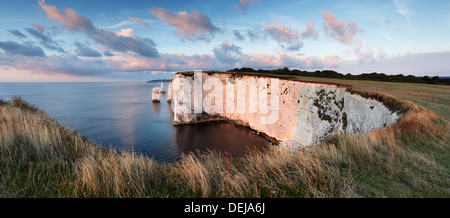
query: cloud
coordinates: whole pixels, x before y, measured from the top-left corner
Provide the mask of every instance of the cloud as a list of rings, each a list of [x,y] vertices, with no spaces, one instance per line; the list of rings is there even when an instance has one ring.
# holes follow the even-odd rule
[[[136,38],[136,35],[134,34],[134,30],[130,28],[126,28],[128,29],[121,29],[121,31],[117,32],[116,33],[117,36],[125,37]]]
[[[241,48],[225,40],[218,46],[216,46],[215,54],[202,54],[186,55],[182,53],[161,53],[158,59],[139,56],[129,53],[121,53],[103,58],[79,58],[75,55],[71,54],[60,56],[55,55],[47,56],[46,58],[28,57],[15,58],[7,54],[0,53],[0,65],[5,66],[20,66],[21,69],[38,73],[68,75],[71,76],[110,76],[118,72],[139,72],[143,73],[153,71],[181,71],[197,69],[206,70],[227,70],[239,67],[249,67],[261,69],[275,69],[284,67],[313,70],[327,68],[333,68],[340,65],[340,60],[338,56],[334,55],[330,55],[322,57],[280,52],[270,53],[261,53],[245,54],[241,52]],[[80,44],[79,47],[87,47]]]
[[[63,32],[63,30],[62,30],[56,26],[51,26],[50,29],[53,35],[57,35]]]
[[[409,9],[408,5],[410,2],[410,0],[394,0],[394,4],[396,9],[396,12],[402,15],[406,20],[411,30],[412,28],[413,30],[413,25],[410,20],[414,15],[414,13]]]
[[[234,39],[238,40],[239,41],[243,41],[247,38],[251,41],[253,42],[259,39],[263,36],[264,36],[264,32],[260,29],[249,29],[243,34],[241,34],[241,32],[237,30],[233,30]]]
[[[419,75],[423,76],[426,75],[450,76],[450,68],[448,62],[450,59],[450,51],[445,51],[441,52],[419,53],[395,56],[386,57],[370,64],[358,64],[351,61],[343,62],[340,67],[335,69],[341,72],[356,74],[376,72],[392,75],[400,74],[409,75]]]
[[[236,4],[235,7],[236,8],[242,12],[244,12],[252,5],[256,3],[258,3],[261,1],[259,0],[240,0],[239,4]]]
[[[45,11],[49,19],[51,19],[58,20],[63,26],[64,27],[72,31],[83,32],[90,32],[95,30],[95,28],[91,21],[87,18],[83,16],[78,15],[77,12],[72,9],[68,8],[64,9],[64,14],[60,11],[54,6],[48,5],[45,4],[45,0],[39,0],[38,4],[39,4],[41,8]]]
[[[316,56],[309,56],[301,54],[297,54],[281,52],[276,52],[273,54],[266,53],[250,54],[244,54],[240,56],[242,66],[256,68],[274,69],[277,68],[285,67],[301,69],[308,69],[310,70],[328,68],[332,68],[336,67],[340,65],[340,60],[338,56],[333,54],[327,56],[323,58]]]
[[[233,34],[236,40],[242,41],[245,40],[244,36],[240,34],[241,33],[237,30],[233,30]]]
[[[42,25],[38,24],[33,24],[33,25],[36,29],[40,30],[41,34],[42,33],[46,30],[45,29]]]
[[[114,56],[112,52],[108,50],[106,51],[104,51],[103,54],[104,56],[109,57]]]
[[[286,49],[289,51],[299,51],[303,46],[303,42],[298,41],[294,43],[288,45]]]
[[[158,59],[152,59],[144,57],[140,57],[134,56],[127,54],[121,56],[117,56],[111,57],[107,59],[108,64],[111,68],[115,70],[126,71],[176,71],[198,69],[207,70],[211,70],[214,56],[210,55],[203,55],[199,54],[191,55],[187,55],[180,53],[173,54],[161,54],[161,57]]]
[[[220,45],[215,47],[215,51],[214,55],[195,54],[196,55],[186,55],[181,53],[167,54],[161,54],[161,58],[157,59],[152,59],[144,57],[138,57],[127,54],[120,56],[111,57],[106,60],[111,70],[130,71],[181,71],[197,69],[206,70],[227,70],[239,67],[245,67],[269,69],[275,69],[285,67],[301,69],[308,69],[313,70],[327,68],[334,68],[340,66],[341,60],[337,55],[332,54],[324,57],[312,56],[308,56],[301,54],[297,54],[281,52],[269,53],[258,53],[246,54],[241,52],[241,48],[224,40]]]
[[[274,22],[270,25],[263,22],[262,23],[262,24],[265,28],[265,32],[275,40],[279,42],[285,42],[289,43],[297,41],[299,38],[299,36],[297,32],[292,30],[286,26],[281,23],[278,23]]]
[[[134,17],[128,17],[129,20],[135,23],[142,25],[146,27],[149,27],[149,23],[148,23],[144,21],[140,18]]]
[[[89,19],[81,15],[79,15],[73,10],[67,7],[64,11],[64,14],[54,6],[46,5],[44,0],[40,0],[39,4],[50,19],[55,19],[61,23],[63,27],[72,31],[83,33],[96,42],[107,47],[110,50],[121,52],[127,52],[131,51],[142,56],[155,58],[159,57],[159,54],[155,47],[155,43],[151,39],[138,37],[139,36],[129,37],[119,36],[112,32],[111,31],[95,27]]]
[[[373,63],[376,60],[374,59],[375,55],[374,51],[361,40],[356,38],[356,34],[363,31],[363,29],[357,27],[357,25],[355,22],[342,20],[337,20],[334,14],[330,12],[325,12],[321,14],[325,20],[323,23],[323,27],[325,31],[325,34],[339,42],[349,46],[353,47],[354,53],[360,57],[360,63],[365,62]]]
[[[29,69],[34,72],[50,74],[74,75],[77,76],[107,76],[110,72],[115,71],[107,63],[101,59],[94,58],[80,59],[76,55],[71,54],[63,56],[57,56],[53,55],[46,58],[42,60],[38,60],[34,58],[30,58],[25,61],[22,65],[24,69]]]
[[[0,49],[1,49],[8,55],[20,55],[34,57],[32,56],[37,56],[42,57],[46,56],[44,52],[40,47],[32,45],[33,44],[21,44],[11,41],[0,41]]]
[[[13,35],[18,37],[21,38],[27,38],[27,36],[23,34],[23,33],[18,30],[14,29],[10,29],[12,30],[6,30]]]
[[[264,25],[264,30],[266,34],[270,36],[273,40],[277,41],[281,47],[291,51],[298,51],[303,45],[301,41],[300,43],[300,38],[297,31],[292,30],[286,26],[281,23],[278,23],[274,22],[271,24],[267,24],[263,22],[262,23],[263,27]]]
[[[177,13],[172,13],[163,8],[157,8],[155,7],[150,10],[154,15],[167,24],[177,27],[175,34],[180,37],[193,41],[197,40],[201,40],[209,42],[213,38],[216,32],[220,31],[220,28],[211,23],[211,19],[207,16],[195,10],[192,11],[191,15],[184,11]]]
[[[261,34],[261,30],[257,29],[252,29],[254,30],[248,30],[246,35],[253,43],[254,41],[259,39]]]
[[[75,52],[78,56],[89,57],[102,57],[102,55],[101,53],[86,46],[78,42],[76,42],[75,45],[77,47],[75,51]]]
[[[213,48],[213,52],[215,57],[216,62],[219,64],[234,64],[239,61],[239,56],[237,55],[242,54],[241,49],[242,48],[234,45],[235,44],[230,44],[227,40],[223,40],[222,44]]]
[[[369,61],[373,62],[374,60],[374,51],[366,45],[360,40],[356,40],[354,44],[355,49],[355,53],[360,57],[363,58],[359,61]]]
[[[307,38],[316,39],[318,38],[318,33],[314,28],[314,24],[315,24],[314,20],[310,20],[306,22],[306,27],[305,31],[302,32],[302,38],[305,39]]]
[[[123,20],[116,24],[110,26],[104,27],[107,29],[112,29],[121,28],[121,27],[133,24],[133,22],[131,20],[127,19],[128,20]]]
[[[66,51],[59,46],[60,45],[49,36],[45,35],[39,30],[29,28],[25,28],[26,31],[33,36],[38,39],[41,44],[46,48],[52,50],[57,51],[61,53],[66,53]]]
[[[409,9],[407,6],[409,1],[401,0],[394,0],[394,4],[396,8],[396,12],[397,12],[402,15],[405,19],[410,19],[413,15],[413,14]]]
[[[325,20],[323,23],[323,27],[327,35],[332,37],[336,40],[342,43],[349,45],[354,43],[355,41],[355,37],[356,33],[364,31],[362,29],[358,28],[356,23],[350,21],[348,22],[344,20],[337,20],[335,16],[332,12],[325,12],[321,14],[323,15],[322,16]]]
[[[339,67],[341,65],[341,61],[340,59],[337,55],[333,54],[329,55],[328,55],[324,57],[325,65],[326,66],[332,68]]]
[[[153,40],[146,38],[141,38],[137,36],[131,37],[130,35],[129,37],[117,35],[117,34],[110,31],[101,29],[97,29],[96,31],[91,33],[90,37],[95,41],[100,44],[104,45],[110,49],[115,51],[124,52],[132,51],[142,56],[147,57],[155,58],[159,57],[159,54],[155,47],[155,44]]]
[[[221,44],[213,48],[214,58],[213,64],[214,69],[225,70],[240,67],[262,68],[269,69],[273,69],[283,67],[306,69],[311,69],[334,68],[339,66],[341,61],[337,55],[331,54],[322,58],[317,56],[308,56],[301,54],[296,54],[281,52],[275,52],[274,54],[266,53],[258,53],[246,54],[242,52],[240,47],[228,42],[227,40],[223,40]]]
[[[48,42],[53,40],[51,40],[51,39],[40,32],[34,29],[28,28],[24,28],[25,30],[36,38],[42,41]]]

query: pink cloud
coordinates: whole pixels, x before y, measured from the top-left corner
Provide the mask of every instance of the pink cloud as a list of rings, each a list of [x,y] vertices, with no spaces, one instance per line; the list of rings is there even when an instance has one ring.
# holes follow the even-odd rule
[[[372,63],[375,59],[375,54],[373,50],[361,40],[356,37],[356,34],[363,31],[363,29],[357,27],[357,25],[355,22],[343,20],[337,20],[334,14],[330,12],[325,12],[321,14],[325,21],[323,22],[323,26],[327,35],[344,44],[353,47],[354,53],[360,57],[360,62],[368,61]]]
[[[46,13],[49,19],[54,19],[60,22],[64,28],[74,31],[83,33],[96,42],[107,47],[108,49],[120,52],[127,52],[131,51],[142,56],[155,58],[159,57],[159,53],[155,47],[156,45],[153,40],[146,38],[142,38],[135,35],[131,31],[127,30],[124,32],[119,32],[119,35],[106,29],[95,27],[89,19],[81,15],[77,14],[77,12],[69,8],[64,9],[64,14],[54,6],[48,5],[45,4],[45,0],[39,0],[39,4]]]
[[[212,24],[211,19],[207,16],[199,12],[200,11],[193,10],[191,15],[184,11],[177,13],[173,13],[163,8],[155,8],[155,7],[150,10],[154,15],[167,24],[177,27],[175,34],[180,37],[190,40],[203,40],[209,42],[211,38],[214,38],[214,33],[220,31],[219,28]]]
[[[34,69],[25,69],[18,67],[2,67],[2,70],[0,70],[0,80],[10,82],[10,81],[23,82],[83,82],[91,82],[95,81],[102,82],[120,82],[120,79],[92,76],[93,75],[85,76],[77,75],[62,73],[57,74],[53,73],[46,73],[38,72]]]
[[[273,40],[277,41],[282,48],[286,48],[287,50],[296,51],[300,50],[303,44],[299,40],[300,38],[297,31],[295,31],[286,26],[281,23],[278,23],[274,22],[271,24],[267,24],[263,22],[262,23],[262,24],[267,35],[269,35]]]
[[[136,35],[134,34],[134,30],[130,28],[126,28],[128,29],[121,29],[121,31],[116,32],[117,37],[118,36],[126,37],[135,38],[136,40]]]
[[[241,12],[245,12],[247,9],[247,8],[256,3],[258,3],[261,1],[259,0],[240,0],[240,3],[235,5],[235,8],[239,9]]]
[[[66,75],[89,76],[98,76],[107,74],[111,69],[106,63],[101,60],[94,58],[85,58],[81,59],[76,56],[77,55],[69,54],[64,56],[49,55],[44,58],[33,57],[29,57],[17,58],[13,60],[14,66],[24,70],[29,70],[33,72],[38,73],[53,75]],[[0,65],[4,65],[1,62]]]
[[[324,57],[324,61],[325,61],[327,67],[333,68],[338,67],[341,65],[341,61],[339,57],[337,55],[333,54],[329,55],[328,55]]]
[[[329,55],[323,58],[316,56],[309,56],[290,53],[280,52],[276,52],[272,54],[268,53],[237,54],[238,59],[239,58],[237,62],[233,65],[223,66],[228,69],[239,67],[264,68],[269,69],[285,67],[304,69],[315,69],[332,68],[336,67],[340,65],[340,60],[338,56],[334,55]]]
[[[316,56],[297,55],[297,54],[277,52],[275,56],[275,58],[279,59],[279,61],[281,65],[277,67],[286,67],[284,66],[303,69],[321,69],[325,67],[334,67],[338,65],[339,65],[339,58],[335,55],[329,55],[324,58],[323,58]]]
[[[42,25],[38,24],[35,24],[34,22],[33,26],[37,29],[42,33],[43,33],[45,29]]]
[[[128,17],[129,20],[135,23],[140,24],[146,27],[149,27],[149,24],[141,19],[142,18],[132,17]]]
[[[300,55],[291,53],[280,52],[270,53],[259,53],[245,54],[240,52],[240,48],[224,40],[221,45],[216,47],[226,51],[223,55],[231,55],[234,61],[216,62],[221,58],[225,58],[216,55],[202,54],[186,55],[182,53],[162,53],[158,59],[138,56],[128,53],[122,53],[112,56],[105,56],[102,58],[93,58],[89,57],[81,58],[71,54],[63,56],[50,55],[45,58],[37,57],[25,57],[15,58],[0,54],[0,66],[13,66],[18,67],[24,70],[30,70],[34,72],[49,75],[98,76],[96,77],[108,76],[111,72],[160,71],[210,70],[226,70],[238,67],[246,67],[270,69],[286,67],[313,70],[318,69],[339,67],[340,63],[340,59],[335,55],[329,55],[324,57]]]
[[[342,20],[337,20],[335,16],[332,12],[324,12],[326,13],[322,13],[322,17],[326,20],[323,22],[323,26],[327,34],[335,39],[340,42],[349,45],[354,43],[356,33],[358,32],[362,32],[363,30],[359,28],[357,28],[357,24],[355,22]]]
[[[83,16],[79,16],[73,9],[67,8],[64,10],[65,14],[64,14],[60,11],[54,6],[48,5],[45,4],[45,0],[39,0],[38,4],[41,6],[41,7],[46,13],[49,18],[57,20],[66,28],[73,31],[91,31],[95,28],[94,27],[91,21],[85,17]]]
[[[265,28],[266,33],[270,36],[275,40],[281,42],[293,42],[298,40],[299,36],[297,32],[292,30],[286,26],[281,23],[278,23],[274,22],[271,24],[267,24],[263,22],[262,23],[262,24]]]
[[[208,70],[212,69],[213,55],[187,55],[180,53],[175,53],[173,54],[161,54],[161,58],[155,59],[135,56],[126,54],[127,55],[109,57],[106,61],[113,69],[124,71],[145,71],[149,70],[172,71],[184,70],[203,69]]]
[[[111,69],[123,71],[178,71],[193,70],[197,69],[202,70],[226,70],[238,67],[246,67],[271,69],[285,67],[304,69],[313,69],[334,68],[340,66],[341,61],[337,55],[332,54],[324,57],[300,55],[291,53],[280,52],[270,53],[257,53],[245,54],[240,52],[240,48],[232,44],[225,40],[220,45],[215,47],[214,55],[199,54],[191,55],[186,55],[181,53],[161,54],[161,57],[157,59],[135,56],[127,54],[120,56],[107,57],[105,62]]]
[[[308,38],[317,39],[318,37],[318,33],[314,28],[314,24],[315,24],[314,20],[308,20],[306,24],[306,28],[304,32],[303,30],[302,37],[303,39]]]
[[[355,40],[354,47],[355,45],[355,53],[361,57],[365,59],[370,59],[374,57],[374,51],[366,45],[360,40]]]

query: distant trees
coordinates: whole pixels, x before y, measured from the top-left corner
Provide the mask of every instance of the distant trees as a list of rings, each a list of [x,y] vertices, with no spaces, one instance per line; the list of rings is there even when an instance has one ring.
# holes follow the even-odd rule
[[[353,75],[349,73],[345,74],[345,75],[332,70],[325,70],[319,71],[319,70],[312,72],[307,71],[303,71],[295,69],[291,70],[287,67],[279,69],[269,70],[257,70],[250,68],[242,67],[244,68],[237,68],[227,71],[230,72],[246,72],[259,73],[274,74],[285,75],[302,76],[313,77],[332,78],[341,79],[364,80],[399,82],[420,83],[437,84],[450,85],[450,78],[439,78],[437,75],[431,78],[428,76],[418,77],[411,75],[406,76],[402,74],[394,75],[387,75],[383,73],[378,73],[374,72],[370,73],[365,73],[358,75]]]

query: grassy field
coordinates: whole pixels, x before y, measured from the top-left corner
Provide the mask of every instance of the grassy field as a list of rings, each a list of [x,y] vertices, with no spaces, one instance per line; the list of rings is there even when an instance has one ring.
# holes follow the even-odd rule
[[[75,131],[60,124],[42,111],[18,98],[6,102],[0,101],[0,197],[206,197],[446,197],[450,197],[450,164],[449,103],[450,93],[446,86],[348,80],[334,80],[306,77],[300,79],[341,83],[355,86],[356,90],[380,91],[388,93],[401,104],[405,112],[396,124],[387,128],[365,134],[348,134],[336,136],[325,142],[293,152],[274,147],[264,153],[253,152],[245,158],[235,158],[224,154],[212,152],[199,155],[184,155],[178,163],[159,163],[142,155],[127,151],[119,152],[97,146]]]

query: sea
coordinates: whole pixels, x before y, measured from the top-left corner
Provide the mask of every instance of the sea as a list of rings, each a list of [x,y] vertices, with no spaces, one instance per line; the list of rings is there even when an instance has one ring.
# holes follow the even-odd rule
[[[125,150],[132,151],[146,155],[160,162],[170,162],[179,160],[182,154],[206,152],[210,150],[227,153],[237,157],[245,155],[251,150],[263,150],[269,148],[269,141],[248,128],[240,126],[227,122],[212,122],[184,125],[172,125],[173,113],[170,105],[167,101],[167,94],[162,94],[160,103],[152,103],[151,92],[154,87],[160,87],[160,83],[135,82],[131,83],[100,83],[96,82],[54,83],[0,83],[0,98],[6,101],[13,97],[18,96],[41,109],[64,125],[76,130],[98,145],[117,150],[121,152]],[[168,83],[163,83],[167,91]]]

